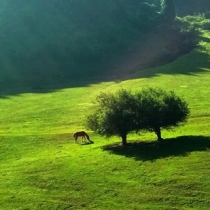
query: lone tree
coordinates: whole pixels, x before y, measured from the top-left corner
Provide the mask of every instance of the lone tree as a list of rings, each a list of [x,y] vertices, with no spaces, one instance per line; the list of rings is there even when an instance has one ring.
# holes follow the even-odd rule
[[[142,128],[142,127],[146,130],[155,132],[157,136],[158,141],[162,141],[161,133],[161,129],[171,129],[185,123],[189,115],[189,111],[188,104],[184,100],[177,96],[175,94],[173,91],[167,92],[163,90],[156,88],[146,88],[139,92],[136,96],[136,100],[141,104],[137,106],[142,109],[136,111],[138,114],[138,118],[139,126],[136,127]]]
[[[137,129],[136,116],[135,118],[136,102],[135,98],[129,91],[123,90],[119,90],[116,94],[110,93],[102,93],[96,98],[97,104],[95,108],[95,112],[87,117],[87,127],[90,129],[103,136],[110,137],[115,135],[121,137],[123,146],[127,144],[127,134]]]

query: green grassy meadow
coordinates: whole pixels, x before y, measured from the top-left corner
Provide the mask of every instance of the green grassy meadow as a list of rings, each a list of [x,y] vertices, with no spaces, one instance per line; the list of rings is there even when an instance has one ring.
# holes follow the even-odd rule
[[[46,210],[87,209],[110,210],[114,209],[145,210],[155,209],[166,210],[171,209],[176,210],[209,209],[210,203],[210,128],[210,100],[209,96],[210,88],[210,33],[205,31],[198,47],[190,53],[169,64],[155,68],[143,70],[122,81],[101,82],[53,91],[45,91],[38,93],[25,93],[0,97],[0,165],[1,169],[0,180],[0,210]],[[161,144],[156,142],[156,136],[152,133],[144,133],[128,136],[128,140],[133,143],[123,148],[120,144],[120,139],[116,137],[105,139],[89,131],[90,136],[95,144],[74,144],[73,135],[75,131],[84,129],[85,116],[92,111],[95,97],[102,91],[115,91],[122,87],[134,91],[146,86],[155,86],[174,91],[188,102],[191,112],[187,125],[171,131],[163,131],[162,137],[166,139]]]

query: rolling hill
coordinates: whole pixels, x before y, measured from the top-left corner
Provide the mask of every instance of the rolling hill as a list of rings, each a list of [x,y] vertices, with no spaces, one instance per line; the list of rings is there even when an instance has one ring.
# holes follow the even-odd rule
[[[0,1],[0,25],[1,29],[0,36],[0,96],[31,92],[43,92],[48,87],[49,91],[59,88],[72,87],[81,85],[81,80],[87,85],[97,80],[106,81],[123,78],[127,75],[149,67],[153,67],[173,60],[182,55],[191,51],[195,46],[195,44],[189,44],[190,36],[186,36],[182,29],[182,22],[178,19],[170,23],[165,16],[161,14],[160,2],[154,1],[133,0],[131,1],[124,0],[93,1],[87,1],[83,0],[73,1],[45,0],[47,1],[35,0],[27,1],[23,0],[10,2],[5,0]]]
[[[210,119],[209,96],[210,67],[209,63],[210,49],[210,35],[209,31],[204,31],[198,47],[191,52],[168,64],[158,67],[140,71],[121,81],[97,82],[76,87],[68,87],[55,91],[45,91],[38,93],[25,93],[2,97],[0,103],[1,108],[0,121],[0,161],[1,169],[0,210],[21,209],[139,209],[209,209],[209,193],[210,187],[209,180],[210,140],[209,123]],[[88,130],[89,135],[95,144],[74,144],[73,133],[78,130],[85,129],[84,124],[85,117],[91,110],[92,104],[97,94],[102,91],[114,91],[122,87],[128,89],[135,90],[146,86],[157,86],[169,90],[173,90],[189,103],[191,114],[188,122],[185,126],[170,132],[163,132],[164,141],[161,145],[156,142],[155,137],[152,133],[146,133],[139,135],[132,135],[128,137],[129,141],[135,143],[127,147],[121,147],[118,138],[104,139]]]
[[[148,32],[146,38],[141,34],[141,41],[135,39],[135,48],[128,49],[132,44],[136,35],[133,25],[135,21],[128,25],[128,19],[119,20],[122,27],[115,28],[116,24],[109,22],[113,17],[117,18],[123,11],[124,6],[118,11],[117,17],[111,12],[117,8],[113,2],[126,4],[127,0],[111,1],[96,0],[103,4],[104,12],[110,16],[108,23],[105,18],[98,19],[93,16],[89,16],[100,22],[102,33],[111,25],[114,32],[105,33],[101,40],[96,38],[99,34],[95,33],[85,34],[82,27],[78,29],[75,37],[73,50],[66,47],[68,36],[75,29],[75,25],[66,28],[69,22],[68,15],[69,10],[75,11],[71,13],[76,19],[78,8],[82,11],[83,18],[75,21],[81,23],[84,19],[87,11],[92,12],[85,6],[94,0],[73,1],[62,1],[64,5],[59,7],[59,0],[47,0],[40,4],[35,1],[18,0],[20,1],[0,1],[1,46],[0,53],[0,164],[1,171],[0,178],[0,210],[40,210],[68,210],[72,209],[109,210],[134,210],[138,209],[145,210],[184,210],[209,209],[210,133],[209,127],[210,117],[209,95],[210,89],[210,30],[199,30],[198,43],[196,47],[182,54],[171,55],[171,49],[177,50],[176,34]],[[151,133],[129,134],[128,139],[129,145],[124,147],[120,145],[121,140],[116,137],[106,139],[85,128],[86,116],[92,112],[96,97],[101,92],[114,92],[119,89],[123,88],[133,91],[141,89],[146,86],[158,87],[168,90],[172,90],[188,102],[190,109],[190,116],[186,125],[173,130],[161,132],[164,139],[162,143],[157,143],[155,134]],[[82,143],[80,138],[78,144],[74,144],[73,133],[79,130],[86,130],[94,144]],[[121,34],[124,23],[130,30],[119,41],[107,39],[115,33]],[[64,55],[72,50],[79,53],[74,55],[80,56],[72,64]],[[138,14],[136,8],[129,7],[126,14]],[[207,24],[201,16],[202,21],[195,22],[187,20],[193,28],[193,24]],[[162,62],[161,56],[167,56],[168,62]],[[157,7],[152,7],[153,14],[157,14]],[[74,7],[69,8],[69,2],[73,2]],[[132,5],[136,4],[137,0],[132,0]],[[114,55],[121,50],[123,54]],[[73,70],[71,75],[69,70],[71,66]],[[97,71],[99,77],[93,77]],[[93,64],[90,58],[97,61]],[[63,16],[55,16],[62,12]],[[118,46],[127,40],[126,44]],[[91,48],[94,42],[96,48]],[[105,71],[111,67],[111,72]],[[90,39],[93,34],[98,35]],[[158,2],[152,0],[148,3]],[[85,57],[86,52],[90,57]],[[97,58],[102,58],[99,63]],[[107,59],[111,62],[106,63]]]

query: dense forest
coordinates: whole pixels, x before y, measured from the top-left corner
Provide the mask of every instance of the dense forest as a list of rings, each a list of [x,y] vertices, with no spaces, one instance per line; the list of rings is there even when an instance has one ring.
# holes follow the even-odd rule
[[[196,45],[196,37],[198,32],[194,26],[204,27],[204,29],[209,29],[210,7],[210,2],[207,0],[135,0],[86,0],[29,0],[10,0],[12,1],[2,0],[0,3],[0,56],[0,88],[20,87],[23,83],[31,87],[64,83],[82,75],[85,78],[114,75],[116,78],[123,69],[122,65],[127,68],[125,62],[133,63],[132,56],[141,61],[135,68],[131,65],[129,70],[131,73],[140,69],[169,62],[175,59],[179,56],[192,50]],[[191,17],[201,17],[196,25],[196,18]],[[204,20],[205,26],[200,24]]]

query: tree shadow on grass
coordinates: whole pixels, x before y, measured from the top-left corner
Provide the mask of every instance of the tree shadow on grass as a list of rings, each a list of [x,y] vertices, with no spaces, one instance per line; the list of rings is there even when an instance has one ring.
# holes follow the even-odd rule
[[[185,156],[194,151],[205,151],[209,149],[210,149],[210,137],[202,136],[182,136],[178,137],[164,140],[161,142],[153,141],[147,142],[134,142],[130,143],[126,146],[124,146],[117,144],[107,145],[103,147],[103,150],[108,151],[114,154],[121,155],[132,158],[135,158],[136,160],[151,161],[158,159],[165,158],[173,156]]]

